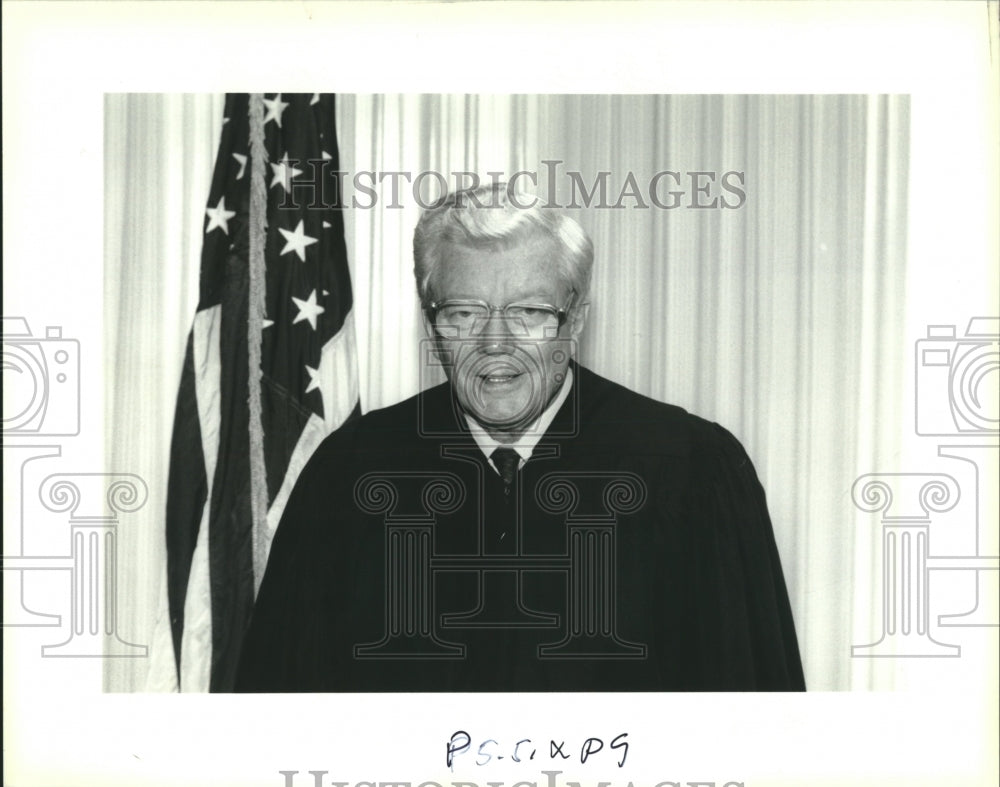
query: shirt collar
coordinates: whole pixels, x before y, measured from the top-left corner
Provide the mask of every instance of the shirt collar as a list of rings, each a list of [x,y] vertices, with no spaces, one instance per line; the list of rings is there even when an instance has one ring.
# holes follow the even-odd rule
[[[522,467],[531,456],[535,448],[550,426],[557,413],[568,397],[574,380],[573,368],[567,368],[566,377],[557,395],[534,423],[513,443],[501,443],[493,438],[480,424],[467,414],[464,415],[473,438],[488,460],[495,449],[502,446],[514,449],[521,458],[519,467]]]

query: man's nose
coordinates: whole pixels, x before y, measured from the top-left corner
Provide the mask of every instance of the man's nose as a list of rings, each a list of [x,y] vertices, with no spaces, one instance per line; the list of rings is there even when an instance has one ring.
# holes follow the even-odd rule
[[[495,353],[509,352],[511,343],[517,334],[517,326],[499,310],[492,310],[488,318],[483,320],[476,338],[484,351]]]

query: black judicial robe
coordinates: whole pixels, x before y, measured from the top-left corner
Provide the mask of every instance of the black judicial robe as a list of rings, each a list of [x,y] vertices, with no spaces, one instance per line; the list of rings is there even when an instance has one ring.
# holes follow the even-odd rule
[[[473,441],[447,382],[390,408],[372,412],[331,435],[321,444],[299,478],[279,525],[242,653],[236,689],[249,692],[484,691],[760,691],[805,689],[790,607],[762,487],[741,444],[722,427],[640,395],[576,365],[571,393],[513,484],[507,488]]]

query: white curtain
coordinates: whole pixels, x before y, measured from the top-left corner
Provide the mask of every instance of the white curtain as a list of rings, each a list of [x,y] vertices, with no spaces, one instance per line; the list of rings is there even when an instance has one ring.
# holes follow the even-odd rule
[[[105,101],[105,316],[109,327],[105,336],[108,469],[127,468],[145,478],[148,488],[146,529],[119,528],[119,588],[119,632],[128,632],[134,642],[152,645],[157,619],[166,604],[164,523],[171,432],[185,346],[197,306],[203,219],[222,121],[224,95],[107,95]],[[105,667],[105,689],[114,691],[143,689],[151,660],[107,659]],[[158,659],[165,651],[160,642],[150,651]]]
[[[667,210],[626,197],[621,208],[582,208],[570,211],[593,236],[597,252],[588,328],[579,359],[601,375],[725,425],[745,444],[766,489],[798,631],[808,686],[815,690],[889,687],[867,660],[850,659],[851,645],[871,641],[880,623],[875,527],[858,528],[849,492],[855,479],[894,455],[906,427],[896,408],[904,392],[902,360],[883,357],[880,348],[904,346],[909,101],[904,98],[851,96],[534,96],[346,95],[339,98],[340,161],[349,178],[360,171],[453,173],[538,172],[538,193],[571,202],[573,174],[589,189],[604,173],[613,205],[630,172],[643,190],[657,171],[676,171],[685,194],[677,208]],[[106,273],[109,374],[110,465],[137,468],[148,482],[155,527],[122,536],[123,583],[135,592],[121,603],[119,628],[134,642],[151,642],[161,596],[164,566],[162,521],[170,431],[184,342],[196,304],[200,229],[221,119],[221,96],[108,96],[106,111]],[[411,237],[420,207],[401,178],[399,208],[390,208],[392,178],[384,178],[374,209],[346,209],[347,240],[355,293],[362,406],[366,411],[402,400],[433,380],[421,381],[416,354],[421,327],[412,278]],[[105,679],[108,690],[140,690],[150,667],[145,660],[108,660]],[[719,178],[726,172],[742,173],[743,203],[732,208],[688,208],[693,199],[739,201],[733,192],[719,192]],[[717,173],[708,195],[692,195],[692,172]]]

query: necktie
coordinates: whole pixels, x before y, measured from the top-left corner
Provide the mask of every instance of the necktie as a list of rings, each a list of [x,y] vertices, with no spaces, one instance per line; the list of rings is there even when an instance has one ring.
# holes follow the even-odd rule
[[[511,486],[516,476],[520,460],[519,454],[513,449],[504,447],[499,447],[492,453],[491,458],[495,466],[499,472],[504,482],[505,488],[505,493],[508,494]]]

